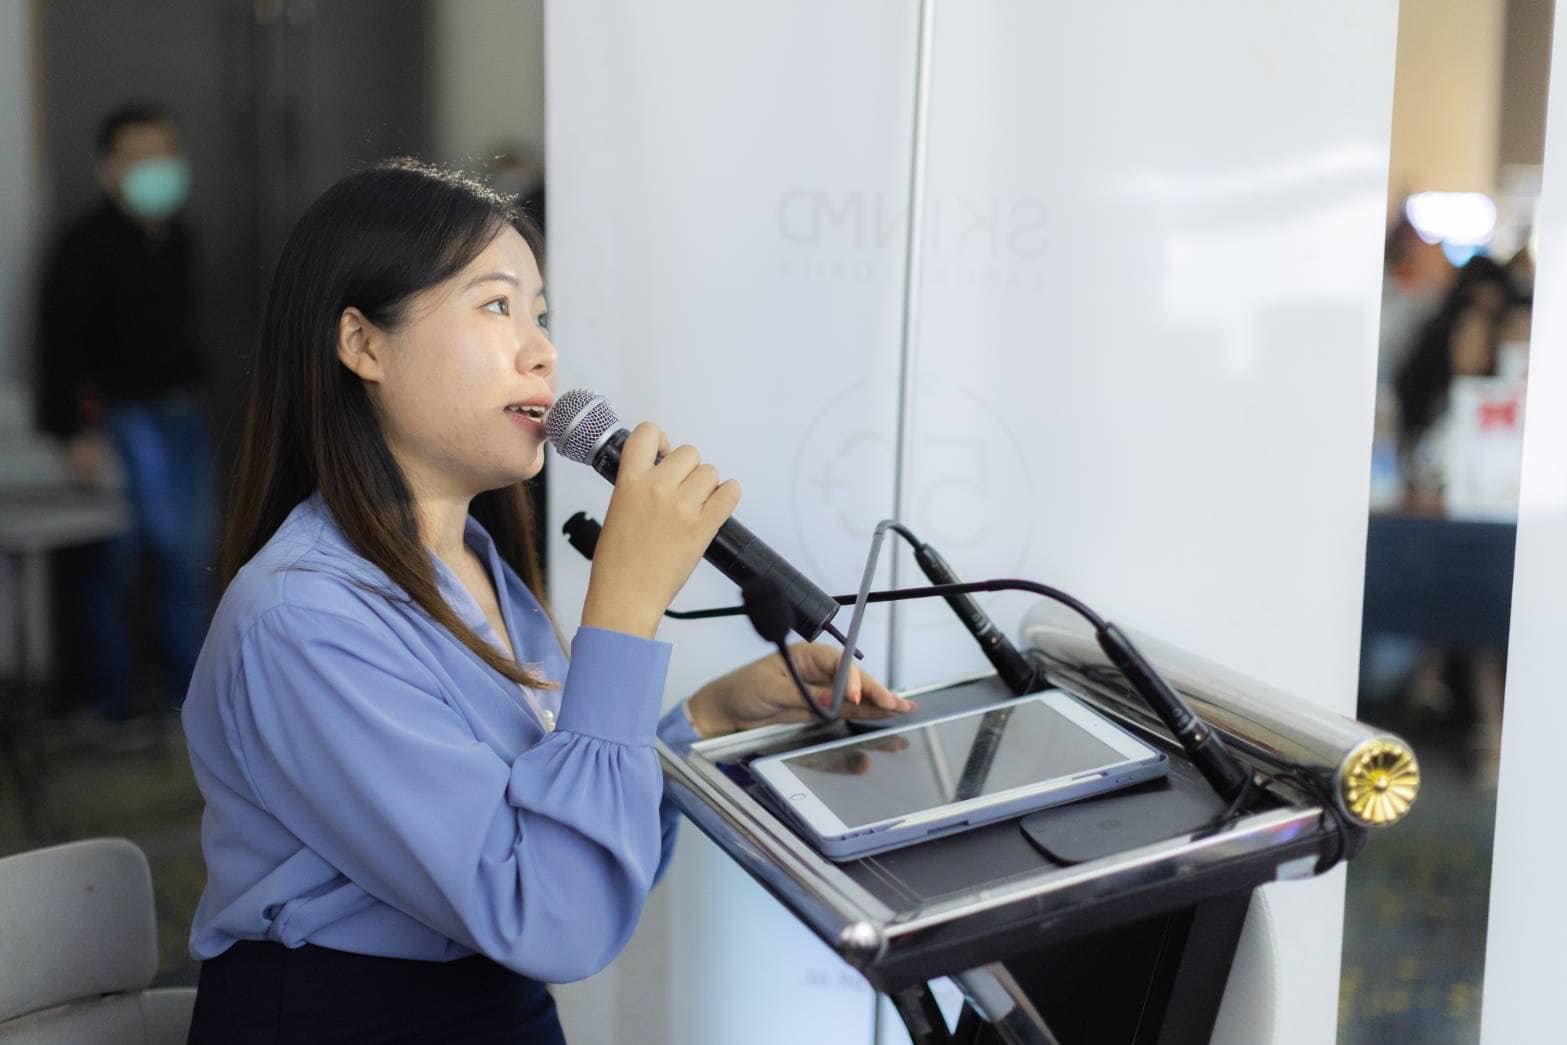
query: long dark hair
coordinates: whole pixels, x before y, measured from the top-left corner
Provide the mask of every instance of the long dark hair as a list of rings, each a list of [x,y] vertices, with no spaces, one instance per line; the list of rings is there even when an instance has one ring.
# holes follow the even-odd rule
[[[258,552],[299,502],[317,488],[351,546],[490,667],[530,688],[552,685],[503,655],[464,624],[440,594],[429,553],[421,543],[410,489],[388,446],[362,381],[339,361],[336,350],[340,315],[352,306],[385,330],[401,326],[411,297],[459,273],[508,225],[517,230],[542,261],[539,235],[515,205],[469,177],[404,159],[385,162],[345,177],[319,197],[296,224],[279,259],[263,321],[260,344],[249,383],[245,428],[228,502],[220,560],[225,585]],[[533,509],[521,483],[476,496],[470,510],[493,536],[499,552],[542,602],[542,582],[533,536]]]
[[[1423,325],[1417,335],[1414,347],[1395,380],[1401,415],[1402,440],[1406,448],[1411,448],[1436,420],[1445,406],[1453,377],[1451,350],[1452,338],[1464,313],[1474,305],[1486,286],[1498,288],[1505,297],[1511,298],[1510,283],[1504,267],[1485,255],[1475,255],[1459,271],[1457,282],[1435,315]]]

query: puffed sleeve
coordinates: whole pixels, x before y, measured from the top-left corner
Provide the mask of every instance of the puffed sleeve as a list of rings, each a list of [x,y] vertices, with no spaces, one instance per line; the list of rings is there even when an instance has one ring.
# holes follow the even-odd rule
[[[652,743],[669,655],[667,644],[587,627],[575,636],[556,729],[510,764],[474,736],[460,715],[443,700],[433,677],[408,648],[364,619],[289,605],[267,611],[243,641],[230,721],[251,785],[273,817],[365,891],[463,945],[536,980],[562,982],[583,978],[606,966],[630,938],[660,863],[662,778]]]

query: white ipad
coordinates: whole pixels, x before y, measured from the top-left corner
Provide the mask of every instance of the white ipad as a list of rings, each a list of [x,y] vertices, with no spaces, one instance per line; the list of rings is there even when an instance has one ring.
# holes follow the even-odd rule
[[[1062,691],[1049,691],[982,708],[756,759],[748,767],[826,855],[836,861],[857,858],[1160,777],[1167,772],[1168,757]]]

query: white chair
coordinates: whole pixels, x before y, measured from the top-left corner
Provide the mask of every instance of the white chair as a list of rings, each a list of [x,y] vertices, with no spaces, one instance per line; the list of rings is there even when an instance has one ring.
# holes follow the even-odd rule
[[[1210,1045],[1265,1045],[1279,1040],[1280,972],[1279,939],[1277,920],[1267,892],[1260,888],[1254,891],[1219,1009]]]
[[[82,1043],[157,1045],[185,1042],[195,997],[194,988],[149,989],[158,965],[154,903],[149,865],[140,848],[124,839],[91,839],[0,858],[0,1045],[76,1045]]]

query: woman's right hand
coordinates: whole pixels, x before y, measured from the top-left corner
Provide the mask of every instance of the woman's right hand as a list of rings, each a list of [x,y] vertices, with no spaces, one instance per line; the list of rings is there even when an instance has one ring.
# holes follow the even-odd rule
[[[581,624],[653,638],[663,614],[741,498],[740,484],[732,479],[721,483],[716,468],[702,462],[697,449],[686,444],[672,451],[662,431],[651,423],[639,424],[622,445],[617,478],[593,558]]]

